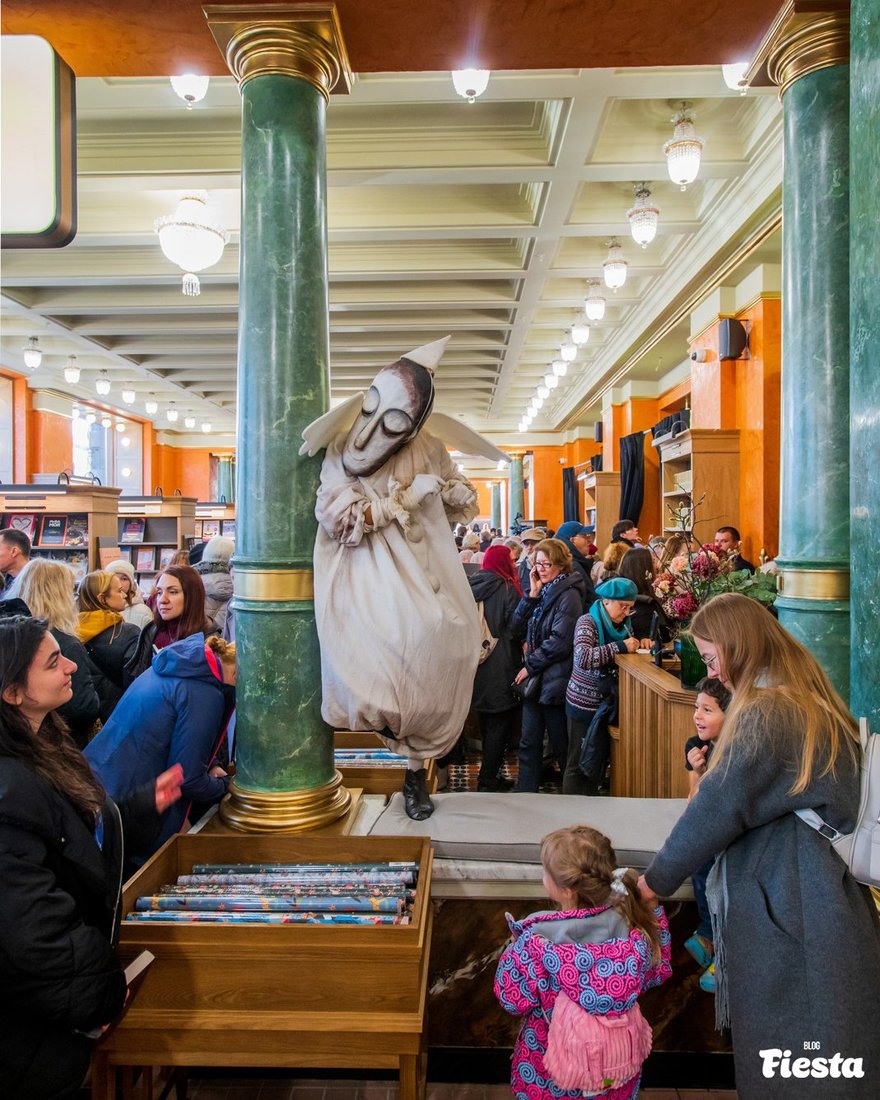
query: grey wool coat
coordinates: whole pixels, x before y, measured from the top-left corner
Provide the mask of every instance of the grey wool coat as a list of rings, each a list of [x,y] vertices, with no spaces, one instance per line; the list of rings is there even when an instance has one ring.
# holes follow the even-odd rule
[[[791,795],[800,729],[792,705],[776,696],[743,712],[742,720],[751,724],[753,749],[738,743],[703,779],[696,794],[644,876],[649,886],[660,895],[668,895],[713,855],[726,851],[727,908],[724,941],[737,1091],[740,1100],[874,1100],[880,1093],[880,927],[870,892],[854,880],[827,840],[793,814],[794,809],[811,808],[842,832],[852,829],[859,799],[859,779],[848,757],[838,759],[836,774],[813,779],[803,793]],[[771,1077],[764,1074],[766,1059],[758,1052],[776,1049],[794,1059],[862,1058],[863,1078],[812,1077],[783,1076],[778,1063]]]

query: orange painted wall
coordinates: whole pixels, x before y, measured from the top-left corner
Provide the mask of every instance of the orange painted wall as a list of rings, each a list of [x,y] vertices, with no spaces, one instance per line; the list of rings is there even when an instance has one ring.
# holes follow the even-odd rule
[[[562,474],[563,466],[570,464],[566,459],[564,446],[534,447],[532,454],[532,476],[530,500],[531,508],[528,512],[529,520],[544,519],[554,529],[563,522],[563,507]]]
[[[774,299],[762,299],[739,315],[739,319],[751,321],[750,360],[736,361],[736,391],[737,425],[740,431],[740,517],[738,526],[743,537],[743,554],[756,564],[762,548],[772,558],[778,553],[779,524],[780,450],[781,318],[781,301]]]
[[[71,422],[66,417],[50,412],[31,409],[30,416],[28,473],[58,473],[66,468],[72,468],[73,454]]]
[[[603,471],[616,471],[619,467],[619,441],[622,435],[627,434],[622,430],[623,420],[623,406],[618,404],[611,406],[603,412],[603,442],[602,446],[603,460]]]
[[[732,361],[719,362],[718,355],[719,325],[715,323],[699,335],[690,345],[690,352],[705,348],[708,354],[707,362],[691,364],[691,427],[705,429],[732,429],[736,427],[736,363]]]
[[[178,448],[155,442],[155,433],[151,425],[144,424],[144,492],[150,495],[157,486],[162,488],[164,494],[170,496],[178,488],[182,495],[202,500],[210,500],[210,459],[213,454],[231,452],[208,448]]]
[[[480,520],[485,520],[491,524],[492,508],[492,490],[487,486],[485,478],[472,478],[471,481],[477,491],[479,511],[473,522]]]

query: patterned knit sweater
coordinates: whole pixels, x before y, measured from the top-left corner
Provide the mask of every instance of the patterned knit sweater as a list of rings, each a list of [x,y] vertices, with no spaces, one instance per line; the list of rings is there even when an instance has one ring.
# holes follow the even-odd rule
[[[616,654],[626,652],[626,644],[615,642],[599,645],[598,625],[588,613],[579,618],[575,629],[572,673],[566,690],[566,704],[583,711],[596,711],[602,701],[602,694],[597,684],[601,674],[614,668]]]

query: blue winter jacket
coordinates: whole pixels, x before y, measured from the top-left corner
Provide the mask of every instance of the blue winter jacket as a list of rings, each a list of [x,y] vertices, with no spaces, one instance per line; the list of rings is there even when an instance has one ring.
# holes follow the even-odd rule
[[[215,803],[226,793],[227,781],[207,774],[222,735],[228,708],[227,691],[211,670],[205,655],[204,634],[198,633],[165,648],[156,655],[150,668],[134,681],[117,704],[109,721],[85,749],[86,759],[109,795],[117,801],[179,762],[184,770],[182,798],[167,812],[153,851],[182,827],[190,802]]]

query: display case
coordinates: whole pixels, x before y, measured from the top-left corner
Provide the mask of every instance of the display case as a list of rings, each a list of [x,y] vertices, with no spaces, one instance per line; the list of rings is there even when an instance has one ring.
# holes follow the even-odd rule
[[[594,541],[600,551],[610,543],[612,528],[619,518],[620,500],[621,493],[619,472],[607,471],[594,472],[586,470],[577,476],[583,488],[584,500],[584,525],[595,527]]]
[[[175,836],[125,885],[119,951],[124,962],[148,949],[155,957],[126,1013],[95,1049],[92,1100],[115,1100],[115,1067],[188,1066],[350,1068],[398,1069],[401,1100],[416,1100],[424,1093],[425,1009],[432,915],[429,897],[433,854],[428,838],[201,834]],[[419,865],[409,924],[383,925],[141,923],[124,920],[140,896],[152,895],[199,863],[333,863],[409,860]]]
[[[697,539],[702,543],[709,541],[720,526],[729,525],[738,526],[739,520],[739,430],[691,429],[676,436],[658,439],[654,444],[660,452],[662,508],[664,533],[668,535],[680,529],[674,512],[691,498],[697,509],[694,529]]]

